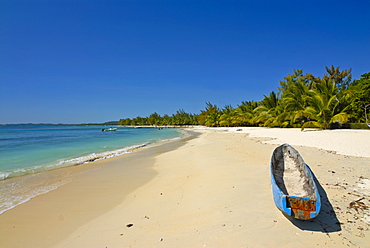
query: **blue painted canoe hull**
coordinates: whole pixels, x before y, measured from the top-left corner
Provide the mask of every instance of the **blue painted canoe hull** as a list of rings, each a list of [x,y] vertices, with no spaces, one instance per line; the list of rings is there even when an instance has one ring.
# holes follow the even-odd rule
[[[270,171],[273,198],[277,208],[287,215],[299,219],[305,220],[315,218],[319,214],[321,207],[321,203],[320,196],[311,171],[307,164],[305,164],[299,153],[294,148],[287,144],[283,144],[275,149],[271,158]],[[289,152],[295,156],[295,160],[299,165],[296,166],[300,168],[302,177],[304,177],[306,184],[301,187],[305,187],[311,192],[309,197],[304,197],[289,195],[284,185],[284,181],[282,175],[284,168],[277,168],[279,165],[284,167],[284,163],[280,160],[285,158],[281,154],[284,150]]]

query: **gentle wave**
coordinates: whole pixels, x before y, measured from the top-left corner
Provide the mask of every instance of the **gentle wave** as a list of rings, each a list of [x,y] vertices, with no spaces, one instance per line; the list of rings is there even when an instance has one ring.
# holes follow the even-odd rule
[[[44,165],[40,165],[27,168],[20,168],[9,171],[0,171],[0,180],[3,180],[24,175],[38,173],[38,172],[47,171],[59,168],[67,167],[72,166],[79,165],[96,161],[115,157],[123,155],[131,152],[139,148],[142,148],[148,145],[148,143],[132,146],[131,146],[116,150],[98,153],[94,153],[84,156],[62,160],[57,161],[53,163]]]
[[[164,139],[153,143],[149,142],[142,144],[127,147],[115,150],[98,153],[94,153],[84,156],[74,158],[59,160],[53,163],[42,165],[33,166],[28,168],[19,168],[9,171],[0,171],[0,181],[12,178],[45,171],[48,171],[60,168],[79,165],[92,162],[111,158],[120,156],[129,153],[133,152],[134,150],[148,146],[151,147],[160,145],[160,143],[174,141],[186,137],[184,132],[182,137],[177,137],[168,139]]]
[[[159,146],[164,143],[179,140],[188,136],[187,132],[181,132],[181,135],[173,138],[151,141],[137,145],[129,146],[119,149],[97,153],[92,153],[88,155],[79,157],[59,160],[49,164],[35,166],[27,168],[17,169],[10,171],[0,171],[0,214],[1,214],[26,202],[37,196],[50,192],[69,182],[71,178],[60,176],[60,173],[53,174],[43,173],[42,172],[50,171],[56,169],[66,167],[79,165],[115,157],[134,152],[139,149],[144,148],[149,148]]]
[[[0,198],[0,214],[1,214],[18,206],[26,202],[39,195],[41,195],[49,192],[58,188],[58,186],[50,186],[46,188],[40,188],[37,190],[35,190],[30,194],[29,195],[23,194],[19,196],[11,197],[6,197],[8,198],[4,200]]]
[[[0,172],[0,178],[4,184],[0,189],[0,214],[1,214],[18,206],[29,201],[35,197],[49,192],[58,188],[67,182],[58,181],[50,183],[46,182],[40,183],[43,185],[30,185],[29,181],[36,177],[41,178],[43,173],[37,173],[40,172],[44,172],[60,168],[84,164],[115,157],[134,152],[136,149],[147,147],[150,143],[143,144],[131,146],[116,150],[99,153],[94,153],[76,158],[61,160],[51,164],[36,166],[24,169],[18,169],[8,172]],[[16,182],[5,180],[6,179],[11,179],[13,178],[17,179]]]

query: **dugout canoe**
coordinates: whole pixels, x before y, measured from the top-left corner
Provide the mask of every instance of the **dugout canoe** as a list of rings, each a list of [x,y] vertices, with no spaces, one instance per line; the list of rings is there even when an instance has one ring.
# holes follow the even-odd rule
[[[321,206],[320,196],[311,171],[297,150],[288,144],[284,144],[274,149],[271,159],[270,169],[272,190],[274,201],[278,209],[279,209],[285,214],[293,217],[297,219],[307,220],[315,217],[319,214]]]

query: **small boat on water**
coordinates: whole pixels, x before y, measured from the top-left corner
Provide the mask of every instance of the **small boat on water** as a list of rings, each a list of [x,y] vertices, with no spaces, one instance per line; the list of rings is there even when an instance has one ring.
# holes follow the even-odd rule
[[[110,127],[112,128],[102,129],[103,132],[108,131],[116,131],[117,129],[118,128],[114,128]]]
[[[275,149],[272,155],[270,169],[272,190],[274,201],[278,209],[279,209],[284,213],[297,219],[307,220],[315,217],[319,214],[321,206],[320,196],[311,171],[297,150],[296,150],[291,146],[287,144],[283,144]]]

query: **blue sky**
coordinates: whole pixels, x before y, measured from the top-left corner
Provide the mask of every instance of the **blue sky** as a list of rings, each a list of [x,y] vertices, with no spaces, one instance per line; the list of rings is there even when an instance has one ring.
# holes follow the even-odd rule
[[[100,122],[149,115],[154,112],[171,115],[179,109],[198,114],[208,101],[221,107],[229,103],[235,107],[243,101],[260,100],[272,91],[276,91],[280,80],[294,69],[302,69],[317,76],[322,76],[325,71],[324,67],[332,65],[345,69],[352,68],[353,78],[358,79],[361,75],[370,71],[370,1],[301,1],[291,0],[281,1],[155,0],[112,0],[108,1],[82,0],[65,1],[33,0],[0,0],[0,123],[77,123]]]

